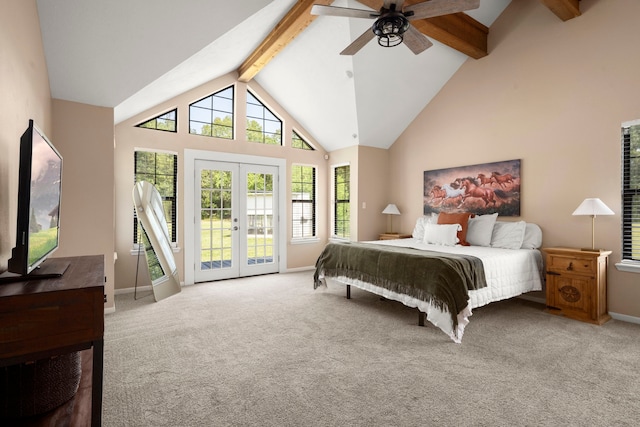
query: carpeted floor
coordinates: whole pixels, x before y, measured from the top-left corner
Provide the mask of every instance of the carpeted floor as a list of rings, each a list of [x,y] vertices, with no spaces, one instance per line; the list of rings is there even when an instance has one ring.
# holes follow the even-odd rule
[[[312,271],[263,276],[188,286],[179,294],[155,304],[151,295],[135,301],[132,294],[116,296],[116,312],[105,317],[104,426],[547,426],[636,426],[640,421],[640,326],[613,320],[600,327],[543,313],[543,306],[516,298],[474,310],[461,344],[455,344],[435,326],[417,327],[417,311],[354,288],[351,301],[346,299],[344,288],[335,286],[313,290]]]

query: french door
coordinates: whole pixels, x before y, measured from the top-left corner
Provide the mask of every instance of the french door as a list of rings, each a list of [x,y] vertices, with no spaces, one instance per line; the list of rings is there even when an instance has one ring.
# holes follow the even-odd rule
[[[194,281],[201,282],[279,272],[278,215],[278,167],[274,166],[205,160],[195,160],[194,200],[195,226],[195,266]]]

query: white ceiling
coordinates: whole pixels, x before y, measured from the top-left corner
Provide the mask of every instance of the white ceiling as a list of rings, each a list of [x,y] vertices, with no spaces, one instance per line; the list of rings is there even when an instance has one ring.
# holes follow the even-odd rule
[[[181,0],[37,0],[52,97],[99,106],[113,107],[117,123],[199,85],[235,70],[289,10],[297,0]],[[432,40],[435,46],[415,56],[403,45],[393,48],[382,48],[373,40],[352,58],[338,53],[372,24],[370,20],[320,16],[256,76],[255,80],[303,126],[306,131],[328,151],[358,144],[383,148],[388,148],[466,60],[466,55]],[[480,8],[467,14],[489,27],[512,0],[481,0]],[[353,0],[335,0],[333,6],[367,8]]]

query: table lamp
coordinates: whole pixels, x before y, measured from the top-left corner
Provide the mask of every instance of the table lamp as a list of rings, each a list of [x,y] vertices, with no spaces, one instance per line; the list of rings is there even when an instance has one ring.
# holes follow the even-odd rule
[[[390,233],[393,233],[392,221],[392,217],[391,215],[399,215],[401,214],[396,205],[394,204],[388,204],[384,210],[381,212],[384,214],[390,215],[389,217],[390,219]]]
[[[573,213],[572,215],[590,215],[592,219],[592,245],[591,249],[587,248],[582,248],[583,252],[584,251],[600,252],[600,249],[595,249],[595,217],[598,215],[613,215],[614,213],[611,209],[604,204],[599,198],[588,198],[583,201]]]

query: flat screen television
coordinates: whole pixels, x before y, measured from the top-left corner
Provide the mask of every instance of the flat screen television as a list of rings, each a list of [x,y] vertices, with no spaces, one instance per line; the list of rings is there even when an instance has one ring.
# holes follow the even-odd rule
[[[16,245],[8,262],[8,271],[23,277],[33,275],[41,278],[62,276],[66,267],[61,270],[57,267],[48,271],[39,271],[42,263],[59,247],[60,229],[60,213],[62,170],[62,157],[44,133],[30,119],[28,127],[22,135],[20,142]]]

